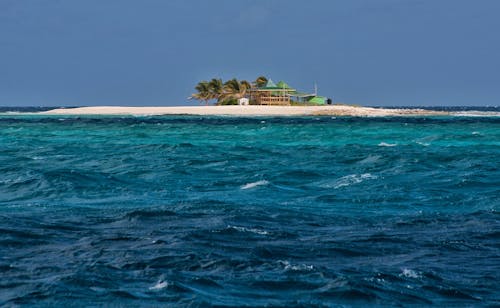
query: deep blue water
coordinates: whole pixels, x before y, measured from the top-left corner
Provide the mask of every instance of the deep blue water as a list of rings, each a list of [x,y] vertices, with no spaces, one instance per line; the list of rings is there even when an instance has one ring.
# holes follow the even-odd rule
[[[67,305],[198,306],[235,306],[430,305],[500,305],[500,117],[335,118],[329,117],[280,118],[190,117],[72,117],[0,114],[0,306],[30,305],[53,306]]]

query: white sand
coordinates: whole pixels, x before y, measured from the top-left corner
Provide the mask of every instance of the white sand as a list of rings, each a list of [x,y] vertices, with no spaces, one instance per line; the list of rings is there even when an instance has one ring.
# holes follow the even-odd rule
[[[251,105],[249,106],[181,106],[171,107],[130,107],[108,106],[85,107],[64,109],[57,109],[41,112],[41,114],[56,115],[219,115],[242,116],[296,116],[319,115],[344,116],[406,116],[413,115],[417,116],[422,115],[445,115],[448,113],[442,112],[431,111],[420,109],[389,109],[362,107],[347,106],[343,105],[325,106],[259,106]]]

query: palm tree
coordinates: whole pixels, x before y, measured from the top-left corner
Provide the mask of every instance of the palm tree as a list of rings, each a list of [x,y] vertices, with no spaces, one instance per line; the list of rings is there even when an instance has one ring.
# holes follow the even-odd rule
[[[268,80],[265,76],[260,76],[255,80],[254,84],[255,83],[257,87],[262,87],[266,85]]]
[[[221,99],[238,99],[246,96],[247,90],[251,88],[251,84],[247,81],[243,81],[239,82],[236,78],[234,78],[224,83],[224,93],[221,97]]]
[[[198,92],[193,94],[188,98],[191,99],[196,99],[200,101],[204,101],[206,105],[208,105],[208,101],[211,99],[211,95],[209,82],[205,81],[200,81],[195,87],[195,88]]]
[[[235,78],[229,80],[224,83],[221,79],[213,78],[209,81],[202,81],[197,84],[195,88],[197,92],[191,95],[188,99],[196,99],[202,101],[207,105],[210,100],[216,99],[218,103],[225,100],[232,99],[238,99],[247,96],[248,90],[252,88],[252,84],[245,80],[239,81]],[[258,85],[267,83],[267,77],[261,76],[254,83]]]
[[[221,79],[219,79],[213,78],[209,83],[208,85],[211,99],[217,99],[217,101],[220,101],[221,96],[223,95],[224,89],[224,85]]]
[[[249,90],[251,87],[252,89],[252,87],[251,83],[245,80],[243,80],[239,83],[247,89],[245,90]]]

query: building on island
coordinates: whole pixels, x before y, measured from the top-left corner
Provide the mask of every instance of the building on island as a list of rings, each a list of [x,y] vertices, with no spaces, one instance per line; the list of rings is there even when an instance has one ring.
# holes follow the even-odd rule
[[[275,84],[270,78],[265,85],[260,87],[255,86],[248,90],[248,94],[251,104],[260,105],[281,105],[304,104],[318,105],[331,104],[332,100],[322,96],[318,96],[317,93],[305,93],[299,92],[295,89],[290,87],[286,82],[281,81]]]
[[[241,97],[243,98],[239,98],[238,101],[238,105],[249,105],[249,99],[245,97]]]

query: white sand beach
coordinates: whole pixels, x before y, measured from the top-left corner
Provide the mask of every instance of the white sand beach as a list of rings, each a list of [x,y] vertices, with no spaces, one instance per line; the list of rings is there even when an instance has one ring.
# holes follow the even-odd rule
[[[150,115],[217,115],[240,116],[313,116],[318,115],[341,116],[358,116],[369,117],[392,116],[416,116],[439,115],[446,115],[449,113],[419,109],[391,109],[338,105],[316,106],[259,106],[255,105],[241,106],[189,106],[155,107],[133,107],[111,106],[103,106],[55,109],[43,112],[40,114],[55,115],[135,115],[139,116]]]

